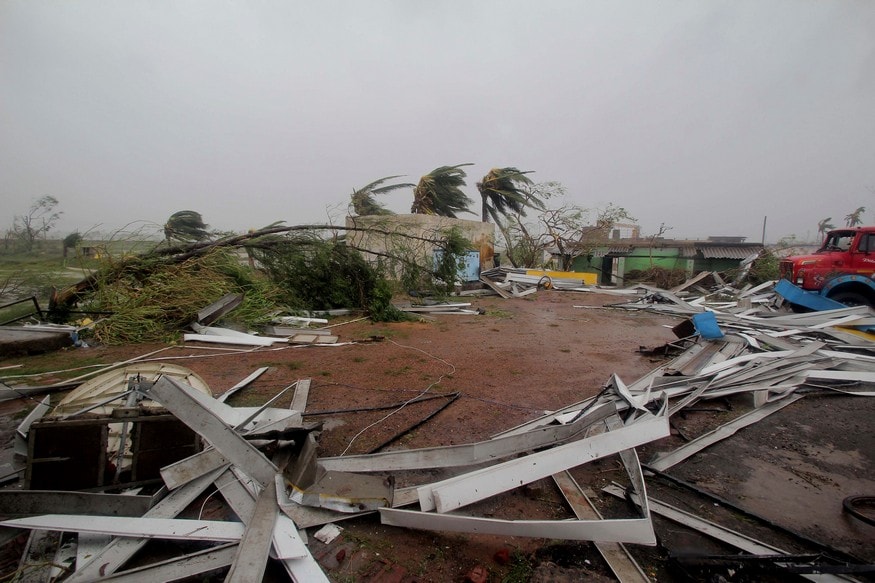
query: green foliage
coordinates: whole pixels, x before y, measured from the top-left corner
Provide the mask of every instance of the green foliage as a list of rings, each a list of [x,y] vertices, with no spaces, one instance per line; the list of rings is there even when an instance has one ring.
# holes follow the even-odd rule
[[[862,215],[866,209],[865,207],[861,206],[854,211],[845,216],[846,226],[852,227],[863,224]]]
[[[525,217],[525,211],[527,207],[543,208],[543,203],[533,191],[525,188],[533,186],[533,182],[525,175],[532,171],[521,171],[514,167],[492,168],[476,186],[482,197],[482,221],[486,222],[491,218],[496,224],[501,222],[501,218],[512,212]]]
[[[98,275],[99,281],[92,294],[80,303],[80,309],[113,312],[112,316],[98,322],[93,329],[93,335],[100,343],[115,344],[171,340],[178,337],[180,331],[194,321],[199,310],[229,293],[244,293],[244,300],[227,318],[245,326],[253,326],[266,323],[277,306],[278,292],[268,281],[242,266],[235,254],[225,250],[216,251],[176,263],[150,257],[116,263],[107,263]]]
[[[368,307],[368,311],[370,318],[374,321],[386,322],[401,321],[410,319],[409,315],[394,307],[391,303],[393,295],[392,287],[389,281],[385,279],[379,279],[374,287]]]
[[[437,290],[448,294],[452,292],[458,279],[459,270],[464,267],[464,258],[471,245],[458,228],[454,227],[445,232],[445,238],[441,245],[441,251],[435,263],[434,275],[441,283],[436,286]]]
[[[470,212],[469,207],[472,203],[471,199],[467,197],[461,189],[465,184],[466,172],[460,167],[472,165],[470,162],[453,166],[440,166],[422,177],[414,190],[414,200],[410,213],[436,215],[454,218],[461,212]]]
[[[337,308],[361,308],[367,310],[375,320],[397,320],[403,317],[390,304],[392,293],[391,287],[378,271],[366,262],[359,253],[342,242],[334,240],[323,241],[313,237],[300,237],[293,239],[286,239],[252,251],[271,279],[283,291],[283,302],[293,309],[310,310],[325,310]]]
[[[401,175],[394,175],[379,179],[359,189],[353,191],[351,198],[351,205],[355,214],[360,216],[381,215],[389,215],[394,214],[375,201],[375,195],[384,194],[399,189],[416,187],[411,183],[403,183],[387,185],[383,185],[386,181],[401,177]]]
[[[65,250],[71,248],[75,248],[83,239],[82,234],[76,231],[66,236],[63,240],[63,246]]]
[[[780,258],[772,251],[768,249],[763,249],[751,265],[747,278],[748,283],[755,285],[762,283],[779,279],[780,273]]]
[[[831,230],[835,228],[835,224],[831,223],[832,218],[830,216],[819,221],[817,225],[817,230],[818,234],[822,239],[826,232]]]
[[[501,579],[502,583],[526,583],[531,579],[534,568],[532,558],[519,551],[515,551],[512,555],[510,564],[507,572]]]
[[[173,213],[163,227],[165,237],[167,241],[174,240],[190,242],[193,241],[201,241],[209,238],[208,226],[203,221],[202,217],[199,212],[188,210],[184,210]]]

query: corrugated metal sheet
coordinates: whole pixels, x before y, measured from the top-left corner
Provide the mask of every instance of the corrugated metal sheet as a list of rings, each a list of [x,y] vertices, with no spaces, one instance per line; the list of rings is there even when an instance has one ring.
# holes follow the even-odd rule
[[[675,243],[671,245],[656,245],[654,249],[661,249],[667,247],[674,247],[678,249],[678,257],[685,258],[695,258],[700,256],[709,259],[735,259],[742,260],[759,251],[762,247],[758,245],[715,245],[704,243],[691,243],[684,244]],[[638,251],[640,255],[642,249],[647,250],[648,244],[626,244],[624,245],[612,245],[595,249],[593,253],[593,257],[603,257],[607,255],[616,256],[623,256],[633,254]]]
[[[703,245],[698,247],[702,254],[705,259],[744,259],[758,252],[761,247],[744,246],[746,247],[726,246],[705,246]]]
[[[624,255],[630,253],[634,247],[633,245],[612,245],[612,246],[595,249],[593,253],[593,257],[603,257],[610,254],[613,255]]]
[[[692,245],[684,245],[679,247],[679,256],[685,258],[692,258],[696,257],[697,253],[697,248]]]

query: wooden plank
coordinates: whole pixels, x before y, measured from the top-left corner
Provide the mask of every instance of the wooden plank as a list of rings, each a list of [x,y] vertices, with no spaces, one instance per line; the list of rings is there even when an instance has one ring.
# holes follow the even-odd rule
[[[272,480],[278,469],[260,451],[235,432],[219,417],[201,404],[193,389],[175,379],[163,377],[149,390],[149,395],[155,398],[184,423],[201,435],[229,460],[243,469],[263,486]]]

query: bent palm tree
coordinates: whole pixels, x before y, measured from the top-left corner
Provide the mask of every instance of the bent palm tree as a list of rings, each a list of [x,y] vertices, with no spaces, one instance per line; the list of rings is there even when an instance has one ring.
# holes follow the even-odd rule
[[[853,227],[862,224],[862,220],[861,216],[866,211],[865,207],[859,207],[853,212],[845,216],[846,226],[849,227]]]
[[[495,223],[500,223],[499,216],[505,216],[511,212],[525,216],[525,208],[530,207],[543,208],[543,203],[533,194],[523,188],[534,184],[526,175],[532,171],[521,171],[514,167],[492,168],[477,185],[482,198],[482,222],[488,222],[490,216]]]
[[[830,222],[833,218],[829,217],[819,221],[817,226],[818,230],[818,234],[822,239],[824,234],[828,231],[834,229],[834,225]]]
[[[385,208],[382,204],[376,202],[374,196],[387,193],[401,188],[416,187],[411,183],[403,183],[381,186],[385,182],[403,175],[394,175],[379,179],[359,189],[353,191],[351,198],[351,203],[354,213],[359,216],[378,215],[390,215],[395,213]]]
[[[188,210],[184,210],[173,213],[163,227],[166,240],[169,242],[174,239],[181,241],[201,241],[209,238],[208,225],[204,224],[202,217],[199,212]]]
[[[473,164],[466,163],[453,166],[440,166],[422,177],[414,190],[414,200],[410,213],[419,214],[430,214],[456,218],[456,213],[463,212],[471,212],[468,207],[473,202],[461,189],[465,184],[466,173],[460,167]]]

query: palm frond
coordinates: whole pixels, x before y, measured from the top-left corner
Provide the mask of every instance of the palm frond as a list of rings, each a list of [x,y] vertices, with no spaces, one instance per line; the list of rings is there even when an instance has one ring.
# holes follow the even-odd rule
[[[163,227],[165,236],[168,241],[172,239],[183,241],[200,241],[209,238],[208,226],[203,221],[201,214],[195,211],[187,210],[183,210],[173,213]]]
[[[386,208],[375,200],[374,196],[387,193],[402,188],[413,188],[415,185],[411,183],[405,183],[393,184],[382,186],[385,182],[403,176],[401,175],[394,175],[378,179],[361,188],[354,190],[351,196],[351,202],[354,212],[359,216],[395,214]]]
[[[461,167],[471,165],[473,163],[465,163],[452,166],[441,166],[424,175],[414,189],[414,201],[410,212],[417,214],[430,214],[455,218],[459,212],[470,212],[469,207],[473,202],[461,189],[465,184],[466,173]]]
[[[513,213],[525,216],[526,208],[543,208],[543,202],[528,189],[533,183],[526,175],[533,171],[522,171],[514,167],[492,168],[477,185],[482,198],[482,219],[485,223],[490,216],[496,223],[500,222],[500,217]]]

